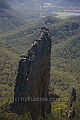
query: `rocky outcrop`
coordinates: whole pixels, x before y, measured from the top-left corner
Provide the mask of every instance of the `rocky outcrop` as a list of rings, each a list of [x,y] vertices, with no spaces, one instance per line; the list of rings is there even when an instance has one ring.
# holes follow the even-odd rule
[[[68,118],[70,119],[75,117],[76,111],[75,113],[76,109],[75,111],[76,98],[76,90],[74,86],[73,85],[72,90],[70,101],[70,104],[68,112]]]
[[[51,106],[50,102],[48,98],[49,87],[50,75],[50,64],[51,46],[51,39],[48,33],[48,28],[44,26],[44,27],[41,28],[40,36],[39,39],[34,42],[31,49],[29,50],[28,50],[27,54],[25,54],[21,56],[20,55],[21,59],[19,62],[19,66],[17,75],[16,79],[16,83],[14,93],[14,102],[12,106],[12,110],[17,113],[20,114],[26,113],[29,112],[31,113],[33,119],[36,120],[40,115],[45,116],[46,112],[47,114],[51,112]]]

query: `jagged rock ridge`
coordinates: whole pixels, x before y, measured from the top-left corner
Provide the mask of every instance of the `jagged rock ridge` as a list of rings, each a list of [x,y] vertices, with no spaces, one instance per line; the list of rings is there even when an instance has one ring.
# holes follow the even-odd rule
[[[31,112],[32,117],[36,120],[40,115],[45,116],[46,113],[50,113],[51,109],[51,105],[49,100],[48,97],[49,88],[50,72],[50,64],[51,46],[51,39],[49,35],[48,34],[48,28],[44,27],[42,27],[39,39],[34,42],[31,49],[29,50],[28,50],[27,54],[21,56],[21,60],[19,62],[19,66],[17,75],[16,79],[16,83],[14,93],[14,102],[12,108],[13,111],[19,114],[28,113],[26,112]]]

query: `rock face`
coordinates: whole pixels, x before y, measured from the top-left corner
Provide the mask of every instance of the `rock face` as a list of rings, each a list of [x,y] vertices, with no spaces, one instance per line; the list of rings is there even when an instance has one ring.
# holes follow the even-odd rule
[[[20,55],[21,59],[19,62],[19,66],[17,75],[16,79],[16,83],[14,93],[14,99],[13,108],[12,106],[13,111],[19,114],[28,113],[26,112],[31,112],[32,118],[35,120],[36,120],[40,115],[45,116],[46,112],[47,114],[51,112],[51,106],[50,102],[48,98],[49,87],[50,73],[50,64],[51,46],[51,39],[49,35],[48,34],[48,28],[42,26],[39,39],[34,42],[31,49],[29,50],[28,50],[27,54],[25,54],[21,56]]]

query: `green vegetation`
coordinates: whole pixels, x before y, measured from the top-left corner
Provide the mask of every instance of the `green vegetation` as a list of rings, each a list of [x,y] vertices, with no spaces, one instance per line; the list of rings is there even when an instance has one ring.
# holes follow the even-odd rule
[[[77,102],[78,106],[76,108],[77,114],[75,120],[78,120],[80,112],[79,107],[80,107],[79,103],[80,103],[79,99],[80,93],[80,76],[79,78],[80,72],[80,61],[79,63],[80,55],[80,24],[79,26],[80,21],[80,17],[75,17],[77,18],[72,17],[74,18],[71,18],[55,25],[51,25],[52,44],[52,58],[51,77],[51,87],[54,88],[54,93],[58,94],[60,97],[60,103],[59,100],[55,102],[52,104],[53,108],[52,110],[56,112],[56,113],[61,112],[68,108],[70,97],[71,90],[72,86],[75,86],[77,91]]]
[[[14,86],[15,82],[14,84],[14,80],[16,77],[16,75],[18,63],[19,57],[15,52],[14,48],[13,48],[2,40],[0,40],[0,62],[1,60],[0,64],[1,68],[0,77],[1,81],[0,79],[0,105],[5,103],[9,101],[10,97],[13,97],[13,92]]]
[[[30,47],[31,43],[37,39],[40,29],[41,26],[45,24],[50,27],[50,32],[52,39],[52,46],[51,65],[51,83],[50,85],[53,91],[52,92],[60,96],[60,101],[59,99],[56,101],[52,103],[52,113],[53,115],[46,116],[46,120],[68,120],[64,118],[59,118],[62,114],[63,110],[67,108],[69,103],[71,90],[72,86],[76,86],[75,87],[77,91],[77,99],[76,108],[77,114],[75,119],[72,120],[79,120],[80,116],[80,76],[79,78],[80,72],[80,24],[80,17],[70,18],[66,20],[62,20],[52,17],[48,17],[41,20],[36,23],[30,23],[24,26],[18,25],[20,26],[15,26],[13,23],[14,19],[12,20],[6,18],[5,17],[3,21],[3,16],[2,17],[2,21],[0,18],[0,62],[1,70],[0,74],[1,78],[0,83],[0,105],[1,107],[4,103],[8,103],[12,102],[13,92],[14,87],[15,83],[15,80],[17,72],[19,57],[22,53],[26,53],[27,51]],[[17,117],[20,120],[25,120],[25,117],[21,118],[23,116],[17,116],[16,114],[12,115],[14,113],[8,113],[3,111],[1,112],[0,113],[0,119],[3,120],[3,119],[8,120],[10,119],[10,116],[15,116],[15,120],[16,120]],[[41,118],[40,116],[39,120],[43,120],[42,116]],[[6,24],[3,23],[4,20],[5,21],[7,20]],[[32,120],[30,119],[32,118],[28,119],[26,116],[26,120]],[[0,17],[1,15],[3,13],[0,13]],[[5,14],[4,15],[7,13],[5,12],[4,11]],[[8,22],[9,24],[9,25],[7,24]],[[4,113],[3,115],[1,114]],[[4,117],[7,116],[6,118]],[[59,112],[59,116],[58,114]]]

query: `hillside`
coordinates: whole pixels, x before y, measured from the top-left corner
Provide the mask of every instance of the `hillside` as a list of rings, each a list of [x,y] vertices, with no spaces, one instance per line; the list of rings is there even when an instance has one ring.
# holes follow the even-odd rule
[[[80,24],[79,26],[80,21],[80,17],[75,17],[68,19],[61,23],[55,25],[51,25],[51,32],[53,45],[52,48],[52,59],[51,78],[51,86],[55,93],[59,95],[60,95],[61,99],[62,97],[63,99],[60,103],[59,101],[57,102],[52,105],[56,107],[53,107],[54,110],[59,109],[59,110],[62,109],[68,108],[65,106],[69,103],[66,102],[69,102],[70,94],[72,86],[75,86],[77,91],[77,100],[80,99],[80,81],[80,76],[79,78],[80,72]],[[77,106],[77,109],[80,114],[79,106]],[[79,117],[79,114],[78,115]]]
[[[62,76],[66,75],[68,74],[68,75],[72,76],[71,81],[72,81],[70,84],[70,80],[68,85],[75,86],[75,82],[73,82],[75,79],[77,86],[79,81],[80,65],[79,61],[80,55],[80,28],[79,30],[80,26],[79,24],[80,22],[80,17],[76,17],[75,19],[74,17],[69,19],[61,23],[55,25],[51,25],[51,29],[52,41],[53,44],[52,49],[52,70],[53,68],[52,73],[54,78],[54,69],[56,73],[57,71],[58,73],[58,69],[60,73],[61,71]],[[63,76],[64,83],[66,86],[65,81],[66,83],[65,79],[66,80],[68,81],[68,79],[66,79],[67,75],[65,78],[64,80],[64,77]],[[58,77],[57,79],[59,79]]]
[[[1,40],[2,39],[6,41],[5,42],[9,43],[11,46],[15,46],[15,47],[17,51],[17,53],[22,54],[20,53],[27,52],[25,51],[29,48],[33,41],[35,41],[35,39],[37,39],[39,32],[40,27],[45,24],[49,26],[51,24],[55,24],[59,22],[60,21],[62,20],[53,17],[49,18],[47,18],[49,17],[45,18],[35,23],[36,22],[30,23],[28,24],[24,26],[24,25],[13,30],[12,30],[0,35]]]
[[[19,59],[18,55],[15,53],[15,49],[4,41],[0,39],[0,67],[1,65],[0,72],[0,105],[5,103],[7,98],[9,98],[14,95],[13,94],[14,83],[13,79],[15,79],[17,68],[18,63],[17,62]]]
[[[2,0],[0,0],[0,33],[6,32],[20,26],[24,24],[24,20],[20,20],[22,19],[18,17],[17,18],[16,11],[14,11],[8,3]]]

